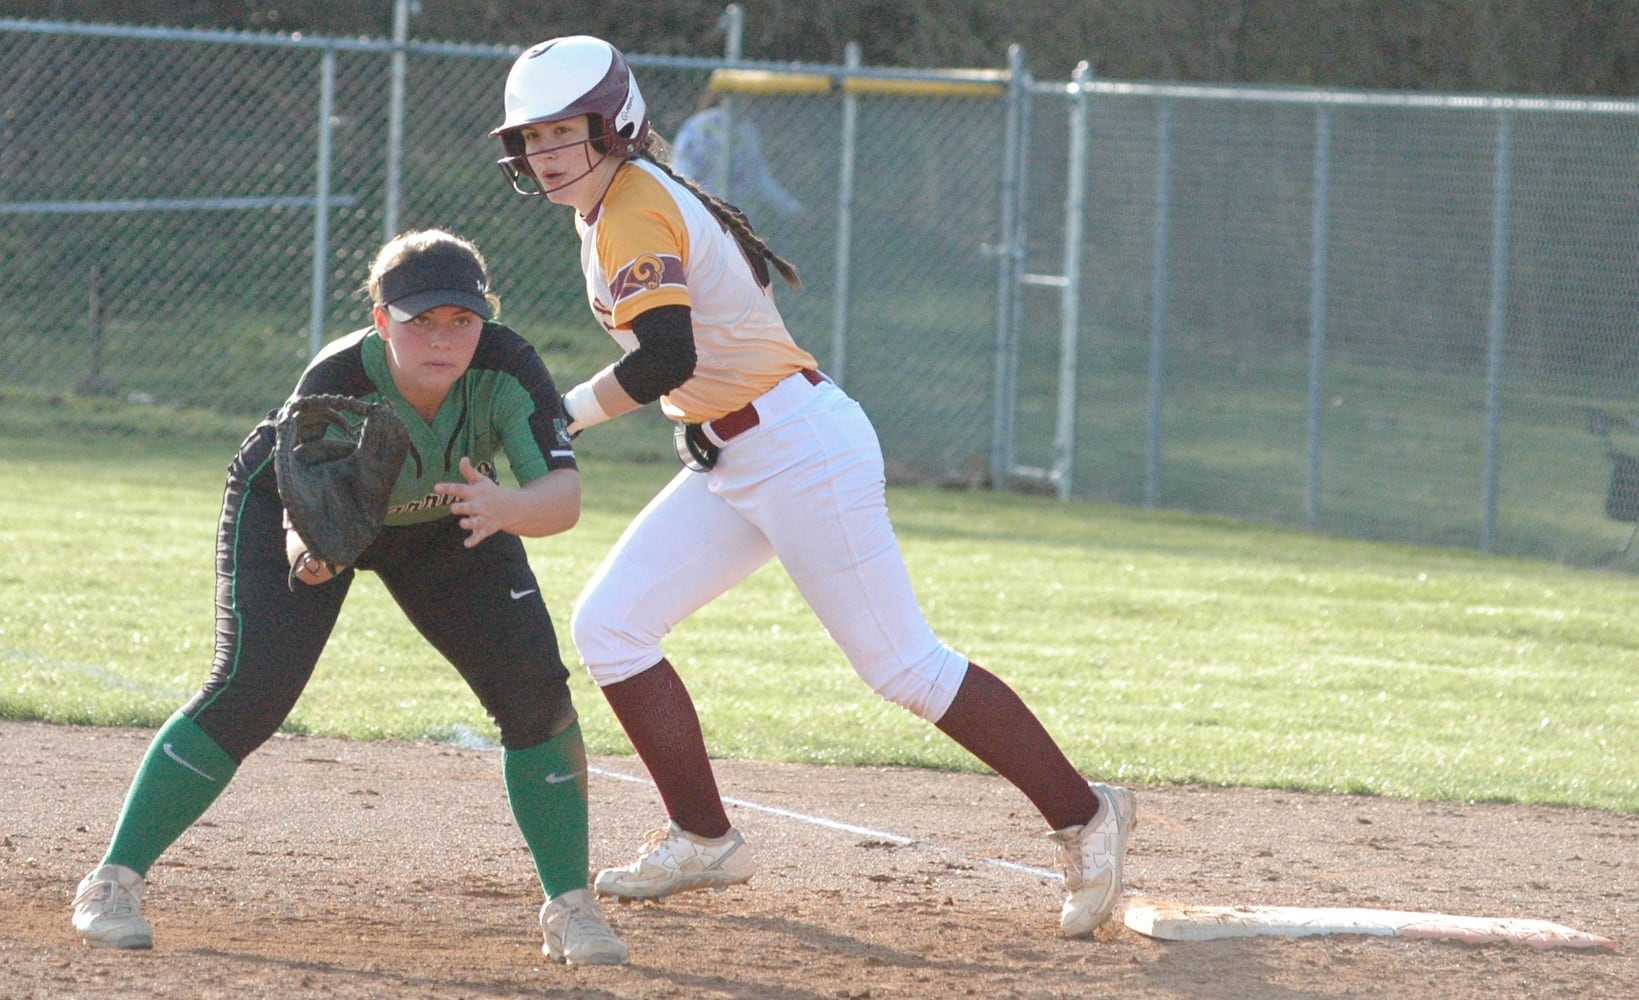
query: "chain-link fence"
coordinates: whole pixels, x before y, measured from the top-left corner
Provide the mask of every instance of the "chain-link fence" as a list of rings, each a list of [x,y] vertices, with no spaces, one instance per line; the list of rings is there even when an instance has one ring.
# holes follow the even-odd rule
[[[792,330],[874,415],[895,478],[1011,486],[1051,479],[1062,496],[1194,510],[1364,537],[1450,544],[1586,563],[1612,555],[1639,518],[1639,497],[1611,491],[1633,430],[1639,235],[1632,178],[1639,176],[1639,107],[1630,102],[1535,101],[1033,81],[1018,62],[1004,70],[948,74],[629,55],[659,130],[670,138],[709,97],[727,98],[734,123],[755,127],[764,159],[789,201],[727,173],[759,231],[803,271],[803,291],[777,290]],[[494,164],[502,82],[516,49],[0,21],[0,239],[8,292],[0,301],[0,388],[147,403],[193,402],[252,417],[282,399],[314,345],[368,321],[358,286],[386,230],[438,225],[474,238],[489,256],[507,321],[537,345],[565,384],[612,361],[614,348],[588,317],[568,209],[512,194]],[[659,417],[645,416],[619,446],[631,454],[670,454]]]
[[[1631,539],[1639,502],[1615,480],[1638,434],[1639,334],[1639,103],[1098,84],[1092,102],[1092,162],[1087,190],[1075,495],[1314,526],[1331,533],[1470,547],[1583,563],[1607,560]]]

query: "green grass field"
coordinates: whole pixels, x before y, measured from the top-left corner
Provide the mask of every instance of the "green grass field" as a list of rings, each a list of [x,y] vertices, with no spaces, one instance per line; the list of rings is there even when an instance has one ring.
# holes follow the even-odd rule
[[[1337,540],[1266,526],[1013,495],[897,486],[889,491],[896,526],[928,617],[947,640],[1013,683],[1088,775],[1139,783],[1196,782],[1439,799],[1517,801],[1639,811],[1638,581],[1633,575],[1484,556],[1468,551]],[[157,725],[203,682],[211,660],[214,528],[225,466],[246,425],[205,415],[84,411],[56,418],[0,399],[0,513],[8,556],[0,566],[0,717],[102,725]],[[695,695],[714,755],[777,761],[971,768],[978,765],[926,723],[878,699],[856,678],[776,564],[684,623],[667,648]],[[353,737],[491,741],[495,731],[452,669],[427,648],[368,574],[355,587],[339,628],[287,730]],[[636,450],[630,440],[581,439],[586,513],[572,533],[529,543],[548,603],[565,634],[572,598],[630,517],[675,468],[664,428],[638,420],[616,434],[653,436],[654,462],[615,460]],[[591,751],[629,754],[630,748],[562,635]]]

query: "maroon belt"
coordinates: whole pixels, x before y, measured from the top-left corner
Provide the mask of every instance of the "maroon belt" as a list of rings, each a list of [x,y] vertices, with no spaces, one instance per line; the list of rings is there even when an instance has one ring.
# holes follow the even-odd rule
[[[712,433],[720,440],[725,442],[759,425],[760,417],[753,402],[721,417],[706,422]],[[820,385],[826,378],[816,370],[804,369],[799,371],[812,385]]]

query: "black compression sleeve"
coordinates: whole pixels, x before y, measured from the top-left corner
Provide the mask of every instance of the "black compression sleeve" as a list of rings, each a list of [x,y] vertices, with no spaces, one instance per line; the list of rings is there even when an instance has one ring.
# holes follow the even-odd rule
[[[639,346],[624,356],[614,367],[613,373],[624,391],[640,404],[647,404],[683,384],[693,375],[696,359],[690,308],[683,306],[660,306],[637,315],[632,322],[632,329]]]

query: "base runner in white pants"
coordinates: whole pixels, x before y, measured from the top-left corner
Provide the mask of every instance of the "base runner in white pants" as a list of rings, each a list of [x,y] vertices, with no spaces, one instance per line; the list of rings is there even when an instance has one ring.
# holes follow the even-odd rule
[[[1060,929],[1071,937],[1088,934],[1108,919],[1120,897],[1122,860],[1135,815],[1132,792],[1082,778],[1013,689],[939,640],[920,611],[886,511],[882,454],[874,430],[860,406],[817,370],[813,357],[794,342],[773,302],[771,268],[796,285],[796,272],[753,231],[743,214],[667,167],[665,142],[650,130],[642,95],[621,53],[599,38],[573,35],[541,42],[518,57],[506,82],[502,169],[516,190],[574,208],[591,309],[624,352],[620,359],[564,395],[572,434],[655,401],[677,424],[677,445],[686,467],[634,520],[584,589],[571,621],[574,644],[659,789],[669,817],[632,864],[599,872],[594,887],[602,895],[639,899],[746,882],[756,870],[751,850],[726,817],[691,699],[661,647],[674,626],[776,556],[859,675],[878,693],[932,723],[1021,790],[1045,818],[1066,884]]]

